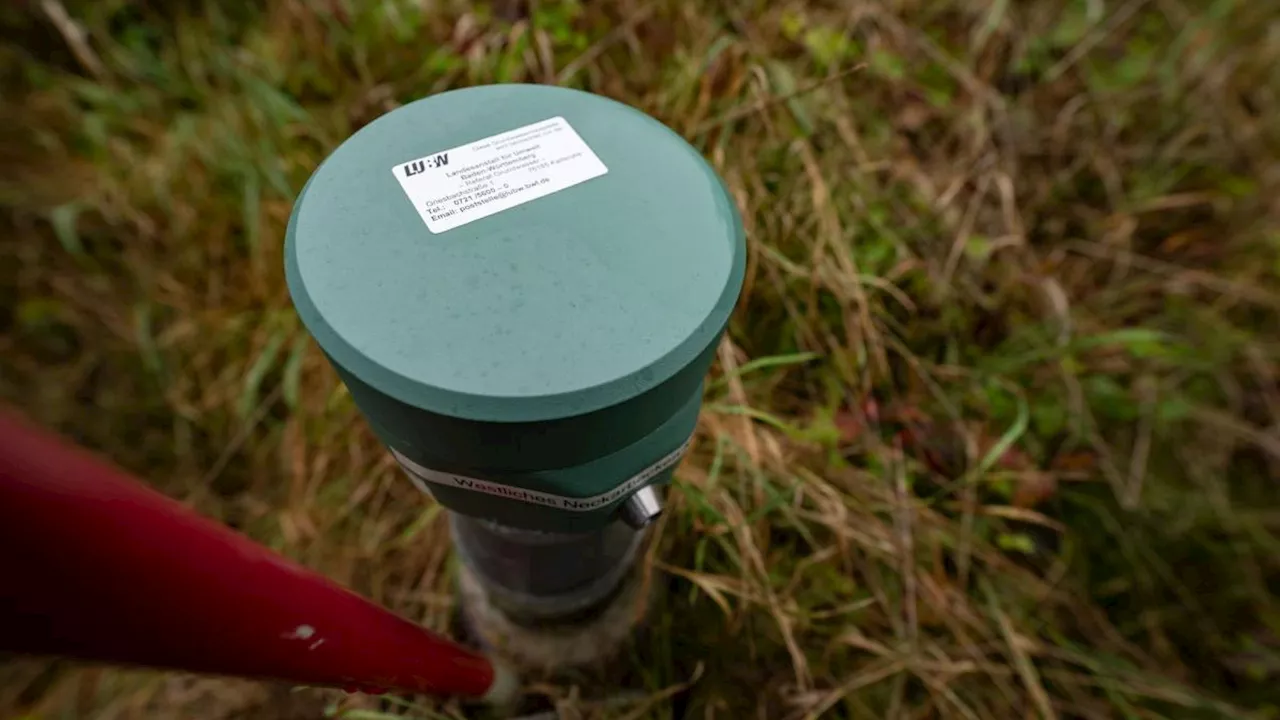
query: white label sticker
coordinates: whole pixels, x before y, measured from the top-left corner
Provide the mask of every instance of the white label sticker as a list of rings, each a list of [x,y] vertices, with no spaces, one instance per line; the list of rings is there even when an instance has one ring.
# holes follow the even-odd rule
[[[396,165],[391,171],[431,232],[440,233],[554,193],[607,173],[608,169],[563,117],[556,117]]]
[[[513,500],[565,510],[585,512],[601,508],[630,495],[662,472],[676,465],[693,440],[692,436],[680,446],[609,491],[591,497],[577,498],[530,490],[487,480],[435,470],[419,465],[393,449],[392,454],[420,488],[429,492],[429,484],[439,484],[502,497]]]

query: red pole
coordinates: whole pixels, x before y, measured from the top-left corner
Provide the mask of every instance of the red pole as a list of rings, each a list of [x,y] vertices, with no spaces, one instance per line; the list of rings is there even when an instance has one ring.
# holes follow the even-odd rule
[[[467,695],[495,699],[514,690],[514,681],[484,658],[399,617],[180,505],[82,450],[29,425],[0,408],[0,649],[215,674],[273,679],[305,685],[342,687],[351,690]]]

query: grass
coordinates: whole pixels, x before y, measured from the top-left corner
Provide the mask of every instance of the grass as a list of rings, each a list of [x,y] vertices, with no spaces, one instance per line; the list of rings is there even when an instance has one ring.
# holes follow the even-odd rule
[[[603,685],[562,681],[531,686],[566,718],[1247,718],[1280,717],[1280,212],[1280,44],[1267,3],[1232,0],[803,2],[634,0],[476,4],[409,0],[249,3],[46,2],[4,7],[0,272],[0,394],[34,418],[112,457],[180,499],[427,626],[447,630],[453,600],[445,520],[396,473],[292,312],[281,276],[281,238],[293,196],[324,154],[361,125],[404,102],[452,87],[495,81],[560,83],[616,97],[655,115],[698,146],[722,174],[743,212],[751,241],[747,285],[714,371],[695,447],[679,471],[654,562],[666,593],[618,675]],[[21,718],[306,717],[460,717],[460,707],[148,672],[92,669],[15,659],[0,667],[0,707]]]

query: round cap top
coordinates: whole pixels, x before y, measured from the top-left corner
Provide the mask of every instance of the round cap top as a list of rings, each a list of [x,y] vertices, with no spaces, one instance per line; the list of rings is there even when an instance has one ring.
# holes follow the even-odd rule
[[[592,412],[646,393],[692,363],[717,339],[735,303],[744,274],[745,246],[740,219],[719,178],[693,147],[656,120],[627,106],[593,94],[549,86],[495,85],[452,91],[411,103],[379,118],[342,143],[315,171],[293,209],[286,240],[286,273],[293,300],[305,324],[329,357],[345,371],[397,401],[439,414],[478,421],[511,422],[549,420]]]

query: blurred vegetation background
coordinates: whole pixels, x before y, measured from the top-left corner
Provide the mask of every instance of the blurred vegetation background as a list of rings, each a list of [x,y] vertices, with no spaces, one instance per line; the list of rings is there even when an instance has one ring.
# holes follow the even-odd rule
[[[406,102],[454,87],[491,82],[557,83],[616,97],[659,118],[700,148],[725,178],[746,218],[751,253],[744,297],[719,354],[695,446],[677,474],[653,563],[665,591],[648,627],[605,682],[561,678],[530,685],[527,693],[566,718],[1279,718],[1280,702],[1280,7],[1242,0],[500,0],[275,0],[269,3],[30,0],[0,7],[0,398],[134,471],[175,497],[425,625],[447,632],[454,603],[446,523],[377,446],[291,309],[281,276],[281,237],[294,195],[324,155],[364,123]],[[0,664],[0,716],[23,718],[459,718],[469,711],[455,705],[9,657]]]

